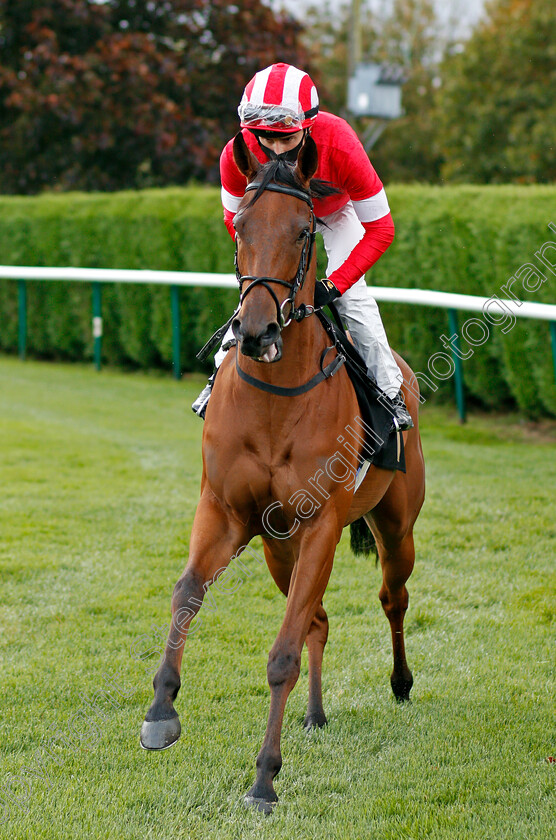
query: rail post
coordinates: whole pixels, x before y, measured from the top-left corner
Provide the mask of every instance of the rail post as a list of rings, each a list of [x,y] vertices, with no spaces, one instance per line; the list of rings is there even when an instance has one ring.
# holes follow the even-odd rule
[[[550,329],[552,350],[553,362],[555,381],[556,383],[556,321],[550,321],[549,323]]]
[[[456,401],[461,424],[466,422],[466,407],[463,369],[460,352],[460,345],[458,327],[457,311],[449,307],[448,313],[450,332],[451,336],[455,335],[454,343],[451,347],[455,368],[454,377]]]
[[[103,328],[102,317],[102,305],[101,282],[92,282],[92,301],[93,315],[92,320],[93,342],[93,352],[94,364],[97,371],[100,371],[101,367],[102,341]]]
[[[27,292],[26,281],[20,279],[18,282],[18,345],[19,357],[22,361],[26,359],[27,320]]]
[[[173,364],[173,374],[175,379],[179,381],[181,374],[181,367],[180,326],[180,312],[179,289],[178,285],[171,285],[170,289],[171,293],[172,330]]]

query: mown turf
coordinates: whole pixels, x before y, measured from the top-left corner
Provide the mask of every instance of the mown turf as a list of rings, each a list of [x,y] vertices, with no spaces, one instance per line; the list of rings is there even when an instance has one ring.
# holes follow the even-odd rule
[[[307,692],[307,660],[286,709],[282,745],[284,765],[275,785],[281,802],[270,819],[243,809],[240,799],[251,783],[268,711],[266,659],[284,612],[284,600],[254,556],[246,559],[251,574],[234,595],[215,594],[215,609],[205,611],[197,634],[188,641],[178,701],[184,733],[176,748],[152,754],[139,750],[139,727],[151,699],[156,650],[144,663],[131,656],[156,648],[168,625],[171,591],[185,561],[199,484],[201,423],[189,410],[201,379],[176,384],[169,379],[1,359],[0,364],[0,428],[1,708],[0,835],[11,838],[135,838],[161,840],[180,838],[327,838],[543,840],[554,836],[554,721],[554,641],[556,526],[556,438],[553,430],[475,417],[463,428],[449,412],[424,406],[422,424],[428,483],[427,499],[416,532],[417,564],[410,582],[411,603],[406,622],[408,655],[415,678],[412,704],[397,706],[390,693],[391,652],[388,627],[377,598],[380,575],[373,562],[352,557],[345,533],[325,599],[331,627],[325,658],[324,700],[330,726],[307,737],[302,728]]]

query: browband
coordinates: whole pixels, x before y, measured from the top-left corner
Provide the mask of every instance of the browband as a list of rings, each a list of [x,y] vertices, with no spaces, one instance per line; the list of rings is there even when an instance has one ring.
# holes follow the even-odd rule
[[[282,193],[293,196],[306,202],[312,210],[313,208],[313,203],[310,195],[309,194],[295,188],[271,182],[264,187],[265,191],[268,190]],[[262,185],[255,180],[247,185],[245,192],[246,192],[258,189]]]

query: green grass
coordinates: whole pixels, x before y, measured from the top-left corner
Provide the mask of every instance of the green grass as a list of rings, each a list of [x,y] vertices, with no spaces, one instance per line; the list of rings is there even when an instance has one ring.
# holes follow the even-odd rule
[[[282,743],[284,765],[275,785],[281,802],[270,819],[243,809],[240,798],[251,785],[268,709],[266,659],[284,613],[284,602],[265,569],[248,560],[252,573],[235,595],[216,594],[217,610],[205,613],[199,633],[187,643],[178,705],[184,733],[176,748],[157,754],[139,749],[139,729],[152,695],[150,677],[155,659],[140,663],[129,652],[141,635],[152,639],[168,625],[171,590],[185,562],[199,485],[201,423],[188,408],[202,381],[199,377],[179,384],[165,378],[0,359],[0,562],[2,581],[0,612],[0,741],[1,745],[0,836],[8,838],[154,838],[253,838],[510,839],[542,840],[554,837],[554,740],[554,641],[556,526],[556,435],[553,426],[535,427],[511,418],[474,417],[462,428],[450,411],[423,407],[422,428],[428,479],[427,499],[416,530],[417,564],[409,583],[411,602],[406,622],[408,655],[415,679],[412,704],[397,706],[390,693],[391,651],[389,629],[377,598],[381,575],[372,562],[352,557],[345,532],[325,599],[331,627],[324,668],[324,700],[330,726],[307,737],[302,730],[307,691],[307,660],[286,709]],[[104,674],[115,674],[116,689],[103,694]],[[100,689],[95,708],[85,704]]]

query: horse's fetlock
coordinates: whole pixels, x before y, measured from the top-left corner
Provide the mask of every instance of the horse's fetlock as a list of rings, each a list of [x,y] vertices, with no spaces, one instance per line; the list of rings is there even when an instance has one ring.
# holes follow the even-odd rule
[[[281,753],[282,752],[263,747],[257,757],[256,764],[257,770],[265,774],[269,774],[272,779],[277,775],[281,768],[282,764],[282,758]]]
[[[181,680],[179,674],[172,669],[161,668],[156,674],[153,681],[155,692],[160,692],[174,700],[179,692],[181,685]]]

